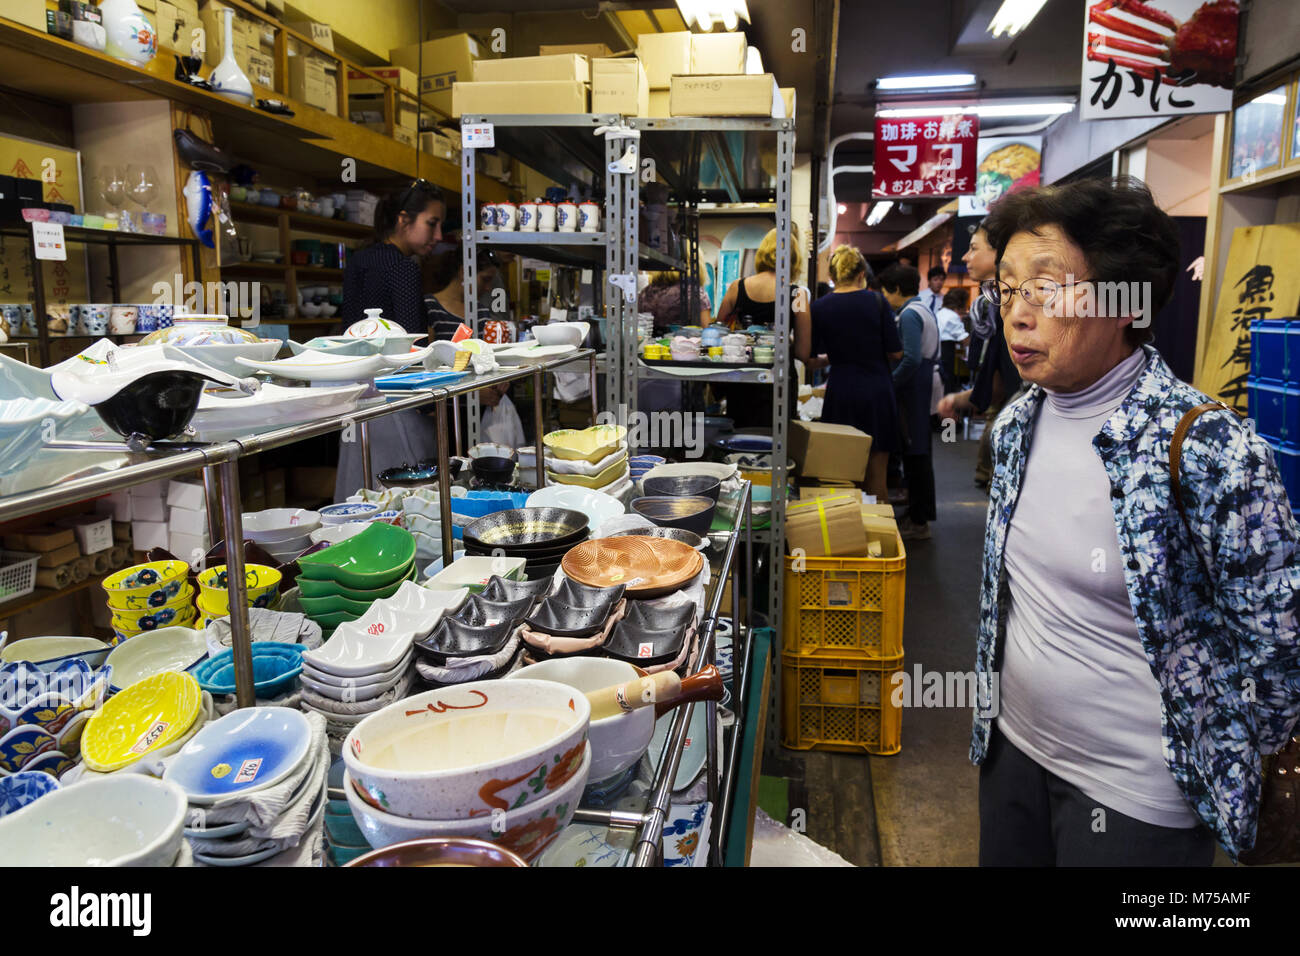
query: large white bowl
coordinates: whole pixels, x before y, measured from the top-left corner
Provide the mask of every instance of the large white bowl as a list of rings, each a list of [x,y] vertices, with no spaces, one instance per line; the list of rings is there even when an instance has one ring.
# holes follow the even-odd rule
[[[621,773],[639,760],[648,747],[655,728],[655,707],[649,706],[590,722],[589,739],[592,750],[591,782],[602,781]],[[506,679],[546,680],[568,685],[585,694],[637,678],[639,674],[631,664],[616,659],[578,656],[544,661],[514,671]]]
[[[105,664],[112,667],[111,676],[114,688],[123,689],[138,681],[162,672],[186,670],[207,656],[207,645],[202,632],[186,627],[172,626],[140,633],[117,645],[109,654]]]
[[[556,322],[552,321],[546,324],[533,326],[531,330],[532,335],[539,345],[544,346],[565,345],[580,346],[585,338],[589,330],[589,322]]]
[[[572,485],[550,485],[529,495],[526,501],[527,507],[556,507],[579,511],[588,517],[588,527],[593,530],[601,526],[605,521],[625,513],[625,507],[618,499],[601,491]]]
[[[61,789],[0,820],[0,865],[63,867],[108,866],[169,866],[179,854],[187,803],[184,791],[174,784],[138,773],[124,773],[91,779]]]
[[[439,688],[396,702],[365,719],[352,730],[341,747],[347,768],[376,805],[395,815],[424,820],[455,820],[523,806],[542,797],[547,779],[556,769],[580,758],[587,740],[590,706],[585,696],[562,684],[533,680],[500,681],[487,680]]]
[[[318,512],[305,509],[276,508],[243,514],[242,519],[244,537],[264,545],[281,546],[288,542],[306,538],[321,525],[321,516]]]
[[[415,838],[460,836],[488,840],[512,850],[526,860],[535,858],[571,821],[590,775],[592,752],[589,744],[584,746],[581,765],[571,776],[536,800],[517,809],[465,819],[444,821],[411,819],[384,812],[361,798],[349,772],[344,773],[344,788],[353,816],[367,841],[376,848]]]

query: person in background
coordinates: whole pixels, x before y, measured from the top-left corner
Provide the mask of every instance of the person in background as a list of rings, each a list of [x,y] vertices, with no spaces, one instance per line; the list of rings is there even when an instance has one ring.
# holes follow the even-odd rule
[[[376,208],[372,243],[351,255],[345,273],[341,316],[343,329],[366,317],[364,309],[381,308],[383,317],[395,322],[408,332],[426,336],[428,327],[422,302],[420,267],[415,259],[427,255],[442,237],[441,228],[446,208],[439,190],[421,178],[406,188],[386,195]],[[407,410],[371,420],[367,426],[372,475],[364,475],[359,429],[345,430],[341,438],[334,500],[341,501],[364,487],[376,487],[376,475],[386,469],[437,455],[436,429],[431,419],[421,410]]]
[[[979,766],[980,865],[988,866],[1211,866],[1217,841],[1234,860],[1257,841],[1263,756],[1275,753],[1296,733],[1300,709],[1300,532],[1271,448],[1229,409],[1217,404],[1184,427],[1177,485],[1172,479],[1173,438],[1186,413],[1208,403],[1206,395],[1177,378],[1151,342],[1150,318],[1168,303],[1180,274],[1179,229],[1138,179],[1119,177],[1020,190],[1003,197],[988,215],[988,237],[997,254],[997,278],[986,283],[1012,356],[1029,388],[1006,407],[993,428],[993,504],[988,510],[975,673],[982,694],[972,728],[971,761]],[[1144,288],[1145,311],[1116,308],[1101,287]]]
[[[681,286],[686,280],[685,274],[675,271],[651,272],[649,283],[641,290],[638,300],[638,311],[652,313],[654,317],[655,334],[666,334],[671,326],[680,326],[696,324],[706,328],[713,320],[711,305],[701,282],[696,285],[696,300],[697,312],[683,320],[681,316],[682,293]]]
[[[968,290],[955,288],[944,294],[942,306],[936,314],[940,329],[941,345],[941,361],[940,374],[946,392],[955,391],[957,387],[956,361],[959,350],[964,348],[970,336],[960,313],[966,311],[969,294]]]
[[[1021,389],[1021,377],[1006,346],[1002,323],[996,316],[996,309],[986,295],[982,294],[970,311],[973,336],[986,336],[972,388],[964,391],[949,393],[940,402],[938,412],[940,419],[954,418],[963,413],[984,415],[985,426],[981,439],[974,479],[977,486],[987,489],[992,475],[991,442],[992,426],[1003,408]],[[996,257],[982,223],[971,238],[970,249],[963,258],[972,279],[982,283],[996,276]]]
[[[920,299],[933,315],[937,315],[943,304],[943,286],[946,279],[946,270],[940,266],[933,266],[927,274],[927,288],[920,290]]]
[[[903,468],[908,496],[908,513],[898,525],[903,538],[923,540],[931,536],[929,522],[937,518],[931,439],[930,409],[934,385],[934,371],[940,355],[940,338],[937,320],[922,301],[919,294],[920,278],[917,269],[895,264],[880,276],[886,299],[898,315],[898,327],[903,349],[902,359],[893,370],[892,378],[897,393],[903,437]]]
[[[870,269],[858,248],[841,244],[831,255],[829,266],[835,288],[812,304],[811,342],[797,335],[798,358],[811,367],[815,356],[826,355],[832,371],[827,387],[821,418],[823,422],[853,426],[873,437],[865,481],[866,491],[882,503],[888,502],[886,474],[890,454],[900,451],[901,443],[890,364],[903,358],[903,348],[891,310],[881,295],[865,288]]]
[[[424,292],[423,303],[433,340],[450,340],[462,323],[468,324],[465,319],[463,245],[458,241],[438,250],[421,262]],[[507,319],[510,315],[493,315],[491,297],[496,288],[500,272],[500,264],[495,254],[490,249],[479,247],[476,258],[477,284],[477,308],[480,330],[483,322],[496,318]]]

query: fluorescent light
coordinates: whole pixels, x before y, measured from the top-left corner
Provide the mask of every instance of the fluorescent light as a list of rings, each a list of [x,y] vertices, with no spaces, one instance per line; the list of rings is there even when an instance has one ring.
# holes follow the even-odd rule
[[[1286,105],[1286,98],[1285,94],[1279,93],[1266,93],[1257,97],[1250,102],[1254,104],[1284,106]]]
[[[1074,104],[1059,102],[1055,103],[1023,104],[988,104],[959,107],[936,106],[928,107],[877,109],[876,115],[882,117],[907,117],[949,115],[972,113],[983,117],[1028,116],[1043,116],[1060,115],[1074,110]]]
[[[877,80],[877,90],[888,90],[930,89],[945,87],[958,87],[973,86],[976,81],[976,75],[967,73],[959,74],[884,77]]]
[[[878,225],[885,217],[895,204],[891,201],[882,201],[874,204],[866,220],[866,225],[870,227]]]
[[[1003,0],[1001,6],[992,19],[987,29],[996,38],[1005,33],[1010,37],[1014,37],[1026,28],[1045,4],[1045,0]]]
[[[747,23],[751,22],[746,0],[676,0],[680,14],[687,27],[697,25],[704,31],[711,31],[715,20],[723,24],[727,31],[736,31],[742,18]]]

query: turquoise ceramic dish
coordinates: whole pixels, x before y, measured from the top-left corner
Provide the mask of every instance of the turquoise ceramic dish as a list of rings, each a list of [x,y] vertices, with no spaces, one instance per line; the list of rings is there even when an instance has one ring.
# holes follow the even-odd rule
[[[299,558],[300,577],[318,581],[331,580],[353,590],[373,590],[401,580],[413,567],[416,550],[415,538],[405,529],[383,523],[374,523],[362,532],[331,547]]]
[[[376,600],[393,596],[405,580],[415,580],[417,572],[413,564],[404,577],[383,587],[370,590],[350,588],[331,580],[311,580],[300,575],[296,583],[300,591],[301,598],[327,598],[337,596],[356,602],[369,604]]]
[[[303,645],[274,642],[252,642],[252,651],[255,694],[262,699],[274,697],[288,689],[302,669],[302,654],[305,649]],[[198,666],[193,673],[201,688],[213,694],[234,694],[236,690],[232,648],[228,648]]]

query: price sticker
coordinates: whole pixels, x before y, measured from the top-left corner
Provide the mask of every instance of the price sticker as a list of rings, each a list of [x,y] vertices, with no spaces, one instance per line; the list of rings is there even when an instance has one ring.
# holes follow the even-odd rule
[[[237,785],[252,782],[256,777],[263,762],[262,758],[247,759],[242,763],[240,769],[234,779],[233,784]]]
[[[495,148],[494,125],[489,123],[462,126],[462,148],[466,149],[489,148]]]
[[[654,653],[653,644],[649,642],[639,643],[638,652],[638,658],[648,658],[653,656]]]
[[[67,253],[62,224],[53,222],[32,222],[33,241],[37,260],[67,261]]]

